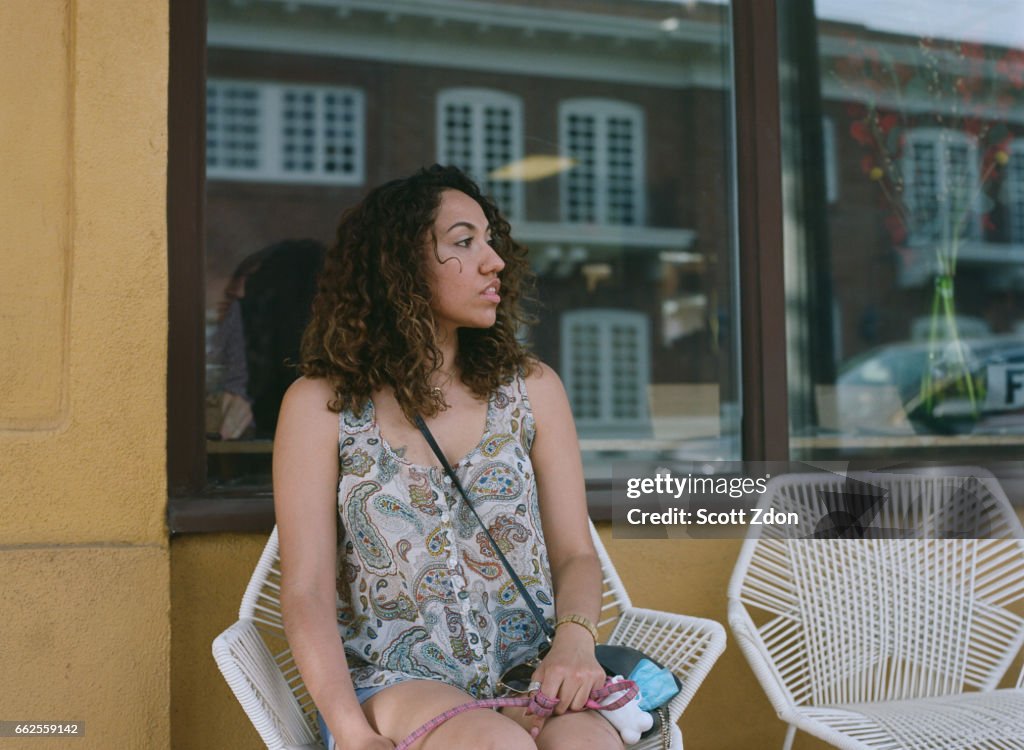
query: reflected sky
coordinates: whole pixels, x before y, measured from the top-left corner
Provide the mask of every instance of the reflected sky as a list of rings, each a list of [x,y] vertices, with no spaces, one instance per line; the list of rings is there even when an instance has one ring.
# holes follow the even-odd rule
[[[817,17],[860,24],[872,29],[934,37],[987,43],[1010,47],[1024,47],[1024,0],[920,0],[856,0],[816,0]]]
[[[968,41],[983,42],[1010,47],[1024,48],[1024,0],[897,0],[816,0],[816,11],[819,18],[858,24],[877,30]],[[704,0],[717,4],[727,4],[730,0]],[[680,6],[692,5],[691,0],[680,0]]]

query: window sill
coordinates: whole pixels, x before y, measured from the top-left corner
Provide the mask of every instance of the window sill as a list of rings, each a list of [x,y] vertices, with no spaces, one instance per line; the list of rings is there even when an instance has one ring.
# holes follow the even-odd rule
[[[268,492],[264,493],[254,492],[248,495],[225,494],[170,497],[168,503],[168,527],[172,536],[181,534],[238,532],[243,533],[270,533],[275,523],[272,495]]]
[[[270,533],[275,523],[272,493],[254,490],[246,495],[239,492],[170,497],[168,503],[168,525],[171,535],[206,533]],[[589,483],[587,487],[588,508],[591,519],[596,522],[612,520],[612,489],[609,481]]]

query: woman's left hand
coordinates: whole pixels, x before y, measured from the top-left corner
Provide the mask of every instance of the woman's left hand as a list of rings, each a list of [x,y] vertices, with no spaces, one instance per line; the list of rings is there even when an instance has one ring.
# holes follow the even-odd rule
[[[559,699],[553,713],[560,715],[568,711],[578,711],[583,709],[593,690],[602,686],[606,678],[605,672],[597,661],[594,652],[594,641],[586,629],[573,625],[560,627],[550,650],[533,674],[533,681],[541,684],[540,690],[544,695]],[[544,722],[543,718],[532,715],[532,722],[537,731],[531,733],[535,738]]]

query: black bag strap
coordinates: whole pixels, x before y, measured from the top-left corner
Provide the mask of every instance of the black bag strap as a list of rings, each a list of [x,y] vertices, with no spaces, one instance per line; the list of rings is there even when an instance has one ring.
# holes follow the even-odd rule
[[[414,422],[424,437],[441,464],[445,472],[461,495],[486,535],[496,553],[538,624],[549,639],[553,639],[555,634],[554,629],[543,616],[539,608],[521,580],[512,567],[488,529],[473,506],[461,483],[421,416],[417,415]]]

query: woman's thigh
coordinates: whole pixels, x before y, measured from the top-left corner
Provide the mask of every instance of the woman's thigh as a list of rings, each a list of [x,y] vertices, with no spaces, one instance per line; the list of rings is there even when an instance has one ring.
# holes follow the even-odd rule
[[[542,729],[536,740],[536,745],[539,750],[623,750],[624,746],[618,732],[613,725],[594,711],[551,715],[543,724]],[[530,716],[526,718],[524,709],[512,708],[501,711],[508,717],[527,729],[532,725]]]
[[[411,680],[388,688],[374,695],[362,704],[365,714],[377,733],[389,738],[397,744],[422,725],[448,710],[473,700],[470,695],[447,684],[426,680]],[[535,750],[536,746],[526,730],[513,720],[490,709],[474,709],[459,714],[443,723],[414,744],[410,750]]]

